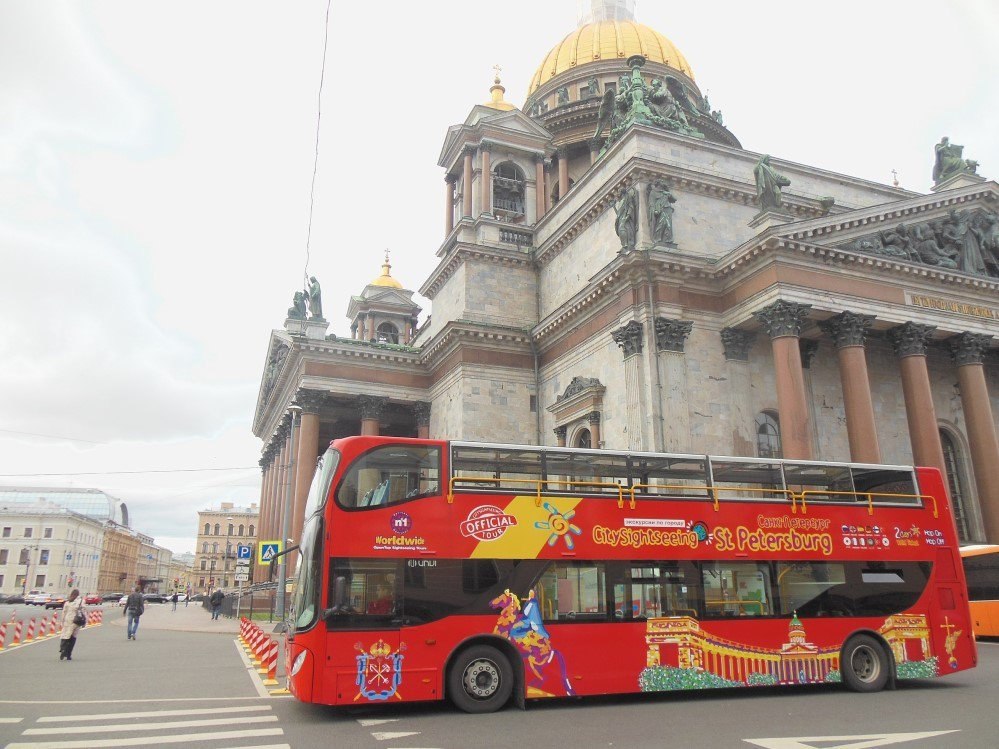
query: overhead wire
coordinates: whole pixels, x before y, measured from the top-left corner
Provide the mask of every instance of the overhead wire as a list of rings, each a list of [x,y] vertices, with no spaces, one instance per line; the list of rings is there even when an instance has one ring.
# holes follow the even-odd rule
[[[327,0],[324,29],[324,39],[322,60],[319,89],[317,100],[317,109],[314,163],[311,182],[305,265],[303,270],[305,287],[308,288],[309,275],[308,271],[311,251],[311,231],[314,208],[315,185],[318,168],[320,135],[322,94],[324,85],[325,72],[328,41],[329,19],[331,0]]]

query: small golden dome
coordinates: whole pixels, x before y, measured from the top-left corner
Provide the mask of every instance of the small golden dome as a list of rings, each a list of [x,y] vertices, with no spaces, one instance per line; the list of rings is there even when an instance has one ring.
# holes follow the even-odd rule
[[[505,89],[501,84],[498,72],[494,79],[494,84],[490,89],[491,97],[491,101],[483,103],[485,106],[502,111],[509,111],[517,108],[514,105],[503,100]]]
[[[388,251],[386,251],[384,262],[382,265],[382,274],[374,280],[368,285],[401,289],[403,288],[402,284],[397,280],[392,277],[390,272],[391,268]]]
[[[553,47],[535,73],[528,89],[528,96],[532,95],[543,85],[560,74],[588,64],[618,59],[624,62],[633,55],[642,55],[648,60],[665,64],[683,73],[693,80],[693,74],[687,61],[673,43],[660,33],[643,24],[630,20],[601,20],[582,25]]]

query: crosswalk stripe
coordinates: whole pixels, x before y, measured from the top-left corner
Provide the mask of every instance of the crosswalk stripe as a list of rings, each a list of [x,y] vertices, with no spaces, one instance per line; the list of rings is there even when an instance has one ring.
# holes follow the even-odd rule
[[[369,727],[394,722],[398,722],[399,719],[358,719],[358,723],[363,727]]]
[[[117,713],[68,715],[39,717],[37,723],[63,722],[97,720],[111,720],[127,718],[163,717],[178,716],[188,716],[209,714],[213,715],[231,713],[242,713],[273,710],[270,705],[253,706],[224,708],[212,708],[181,710],[148,711]]]
[[[138,738],[100,739],[101,748],[116,747],[143,746],[183,743],[199,741],[216,741],[225,739],[248,738],[283,735],[282,728],[253,730],[148,736]],[[5,749],[93,749],[94,743],[93,738],[84,740],[14,743],[8,744]]]
[[[247,745],[239,747],[230,747],[227,749],[291,749],[290,744],[271,744],[269,745]]]
[[[142,731],[154,730],[229,725],[233,723],[233,718],[212,719],[150,723],[132,723],[111,725],[89,726],[73,726],[50,728],[32,728],[24,731],[22,735],[51,735],[85,733]],[[266,716],[247,716],[239,718],[239,725],[278,721],[278,716],[274,715]]]
[[[383,741],[417,735],[421,732],[372,732],[372,735],[376,740]]]
[[[21,722],[24,718],[0,718],[0,723],[7,724],[11,724]]]

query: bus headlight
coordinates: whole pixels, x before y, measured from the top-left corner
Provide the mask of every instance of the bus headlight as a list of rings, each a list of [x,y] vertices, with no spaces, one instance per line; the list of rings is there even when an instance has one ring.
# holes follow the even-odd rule
[[[295,676],[301,669],[305,662],[307,655],[307,651],[303,650],[295,659],[292,665],[290,675]]]

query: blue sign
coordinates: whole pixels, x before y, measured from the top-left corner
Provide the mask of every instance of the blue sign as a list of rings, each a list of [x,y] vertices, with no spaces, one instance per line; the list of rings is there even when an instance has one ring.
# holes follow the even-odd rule
[[[251,546],[241,544],[237,546],[237,559],[244,560],[250,560],[252,557],[252,550]]]
[[[261,541],[258,547],[258,562],[261,564],[267,564],[277,555],[282,551],[282,544],[280,540],[272,540],[268,541]]]

